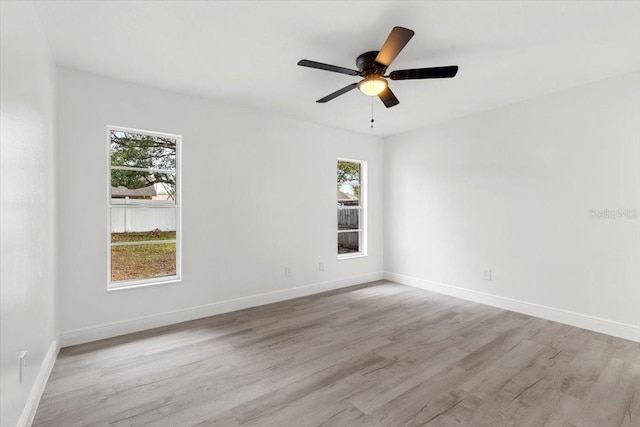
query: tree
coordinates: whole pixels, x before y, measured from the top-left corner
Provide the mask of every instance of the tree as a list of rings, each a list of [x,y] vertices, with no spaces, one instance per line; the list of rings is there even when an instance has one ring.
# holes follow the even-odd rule
[[[356,199],[360,200],[360,164],[355,162],[343,161],[338,161],[337,174],[337,185],[339,191],[344,186],[351,188]]]
[[[175,178],[176,146],[176,140],[170,138],[156,137],[113,130],[111,134],[111,165],[117,167],[125,167],[138,168],[147,170],[127,170],[112,168],[111,185],[115,187],[121,186],[131,189],[145,188],[151,185],[160,184],[164,187],[170,197],[174,197],[176,185]]]

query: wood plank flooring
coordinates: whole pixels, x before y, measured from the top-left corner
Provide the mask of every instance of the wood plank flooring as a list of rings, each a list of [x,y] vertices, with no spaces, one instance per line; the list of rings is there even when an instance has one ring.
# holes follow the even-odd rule
[[[34,426],[278,426],[467,426],[640,427],[640,344],[556,323],[387,282],[377,282],[77,346],[61,350],[36,414]]]

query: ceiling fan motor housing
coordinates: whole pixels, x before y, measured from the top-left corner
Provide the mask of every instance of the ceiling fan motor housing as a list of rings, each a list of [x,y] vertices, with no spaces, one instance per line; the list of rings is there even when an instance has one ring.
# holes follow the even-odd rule
[[[357,67],[363,77],[373,74],[381,75],[384,74],[385,68],[383,65],[375,63],[375,60],[378,55],[379,51],[370,51],[364,53],[357,57],[356,62]]]

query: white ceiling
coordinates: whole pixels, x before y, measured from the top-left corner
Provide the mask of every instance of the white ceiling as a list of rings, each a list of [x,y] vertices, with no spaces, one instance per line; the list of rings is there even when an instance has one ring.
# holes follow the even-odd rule
[[[200,1],[38,1],[37,6],[56,61],[60,65],[112,77],[255,108],[334,127],[383,136],[398,133],[611,76],[640,69],[640,1],[499,2],[303,1],[224,2]],[[414,30],[416,34],[389,69],[460,65],[459,73],[454,79],[391,82],[391,86],[401,104],[388,110],[374,98],[375,129],[370,129],[371,99],[354,90],[324,105],[314,101],[354,81],[358,78],[296,66],[297,60],[308,59],[353,68],[358,54],[379,49],[393,26],[403,26]]]

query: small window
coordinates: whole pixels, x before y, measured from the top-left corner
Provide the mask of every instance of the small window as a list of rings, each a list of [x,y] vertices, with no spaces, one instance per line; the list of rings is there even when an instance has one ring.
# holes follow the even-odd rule
[[[354,160],[338,159],[337,166],[337,247],[338,259],[343,259],[367,255],[366,254],[366,162]]]
[[[109,223],[108,278],[108,289],[115,289],[163,283],[180,280],[180,181],[179,166],[180,136],[122,128],[108,127],[109,165],[108,218]]]

